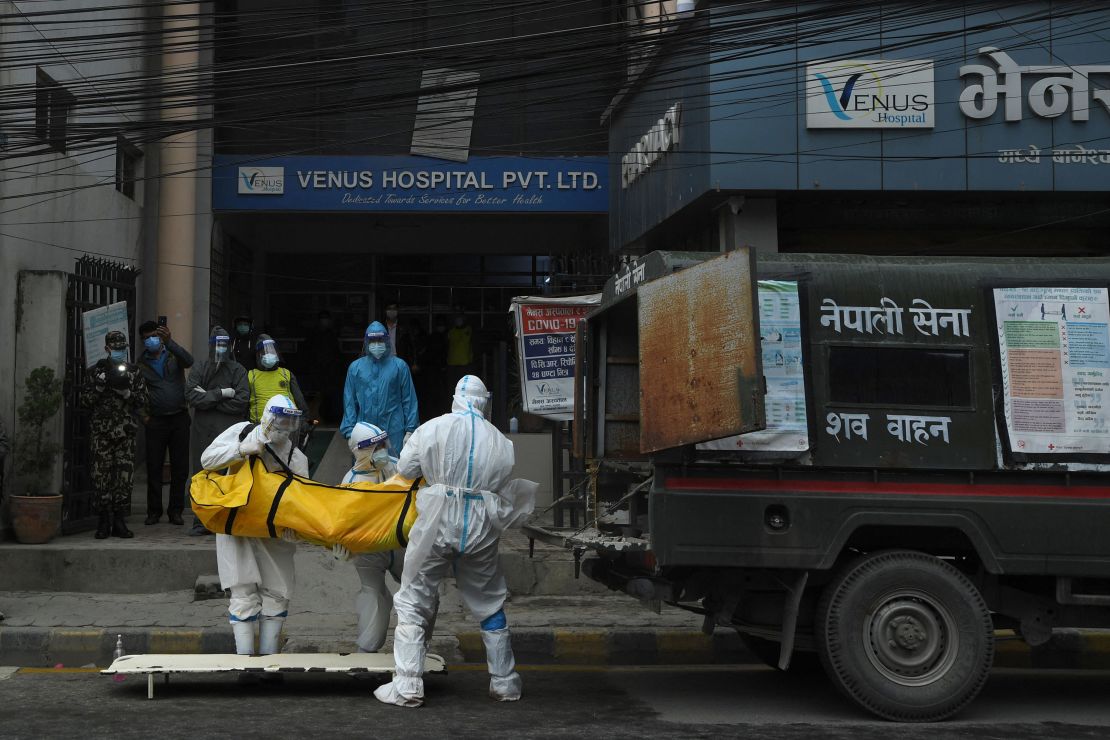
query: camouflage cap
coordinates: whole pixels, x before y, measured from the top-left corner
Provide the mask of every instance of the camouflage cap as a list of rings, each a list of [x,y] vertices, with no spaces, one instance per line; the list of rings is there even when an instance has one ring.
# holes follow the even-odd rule
[[[128,346],[128,342],[124,333],[116,330],[107,333],[105,337],[105,345],[110,349],[126,349]]]

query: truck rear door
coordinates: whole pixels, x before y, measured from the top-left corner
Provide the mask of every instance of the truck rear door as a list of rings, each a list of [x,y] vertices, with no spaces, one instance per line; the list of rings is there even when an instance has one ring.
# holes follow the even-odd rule
[[[739,249],[638,286],[638,313],[640,389],[640,450],[646,453],[763,429],[765,425],[762,363],[756,299],[755,260],[751,250]]]

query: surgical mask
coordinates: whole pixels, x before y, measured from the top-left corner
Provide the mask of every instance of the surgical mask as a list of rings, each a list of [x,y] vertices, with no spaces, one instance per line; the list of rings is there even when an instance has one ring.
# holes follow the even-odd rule
[[[368,352],[376,359],[381,359],[386,353],[386,344],[383,342],[373,342],[368,345]]]
[[[251,329],[250,324],[244,323],[240,323],[236,325],[237,332],[241,335],[247,335]]]
[[[322,329],[329,329],[332,327],[333,323],[331,319],[319,319],[319,327]]]
[[[389,320],[396,320],[398,315],[398,311],[394,309],[386,310],[386,315]]]
[[[117,349],[115,350],[110,350],[109,355],[112,360],[118,362],[124,362],[127,360],[128,354],[126,349]]]
[[[465,321],[464,317],[460,316],[456,316],[454,320],[454,325],[457,327],[462,327]]]
[[[384,449],[378,449],[373,453],[371,461],[374,468],[381,469],[387,466],[389,462],[389,458],[388,451]]]
[[[261,358],[261,365],[267,369],[271,369],[278,364],[278,359],[277,355],[271,354],[264,354]]]
[[[162,344],[160,338],[156,336],[150,336],[143,339],[144,346],[149,353],[157,353],[161,348]]]
[[[435,330],[435,332],[441,334],[446,332],[446,327],[443,325],[436,325]]]

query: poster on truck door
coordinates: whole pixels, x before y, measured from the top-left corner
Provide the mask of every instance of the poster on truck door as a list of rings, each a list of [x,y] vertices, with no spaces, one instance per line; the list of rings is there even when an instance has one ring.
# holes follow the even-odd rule
[[[758,280],[758,299],[763,371],[766,382],[765,409],[766,429],[699,444],[697,449],[790,452],[805,452],[809,447],[802,351],[801,325],[797,281]]]
[[[574,400],[575,338],[577,322],[600,303],[600,293],[583,296],[562,298],[518,297],[513,299],[511,309],[515,319],[523,411],[559,421],[572,420]]]
[[[1107,289],[1095,287],[994,288],[994,297],[1005,420],[1011,451],[1016,455],[1068,456],[1110,453],[1110,306]]]

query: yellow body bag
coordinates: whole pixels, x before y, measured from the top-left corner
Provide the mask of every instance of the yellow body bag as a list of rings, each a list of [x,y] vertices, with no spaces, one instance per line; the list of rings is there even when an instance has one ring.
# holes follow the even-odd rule
[[[415,501],[418,482],[397,476],[379,484],[361,482],[330,486],[287,472],[270,473],[259,458],[253,456],[229,468],[230,472],[202,471],[193,476],[191,484],[192,509],[207,528],[214,532],[247,537],[277,538],[287,529],[292,529],[305,540],[327,546],[341,543],[354,553],[386,551],[406,546],[408,534],[417,516]]]

